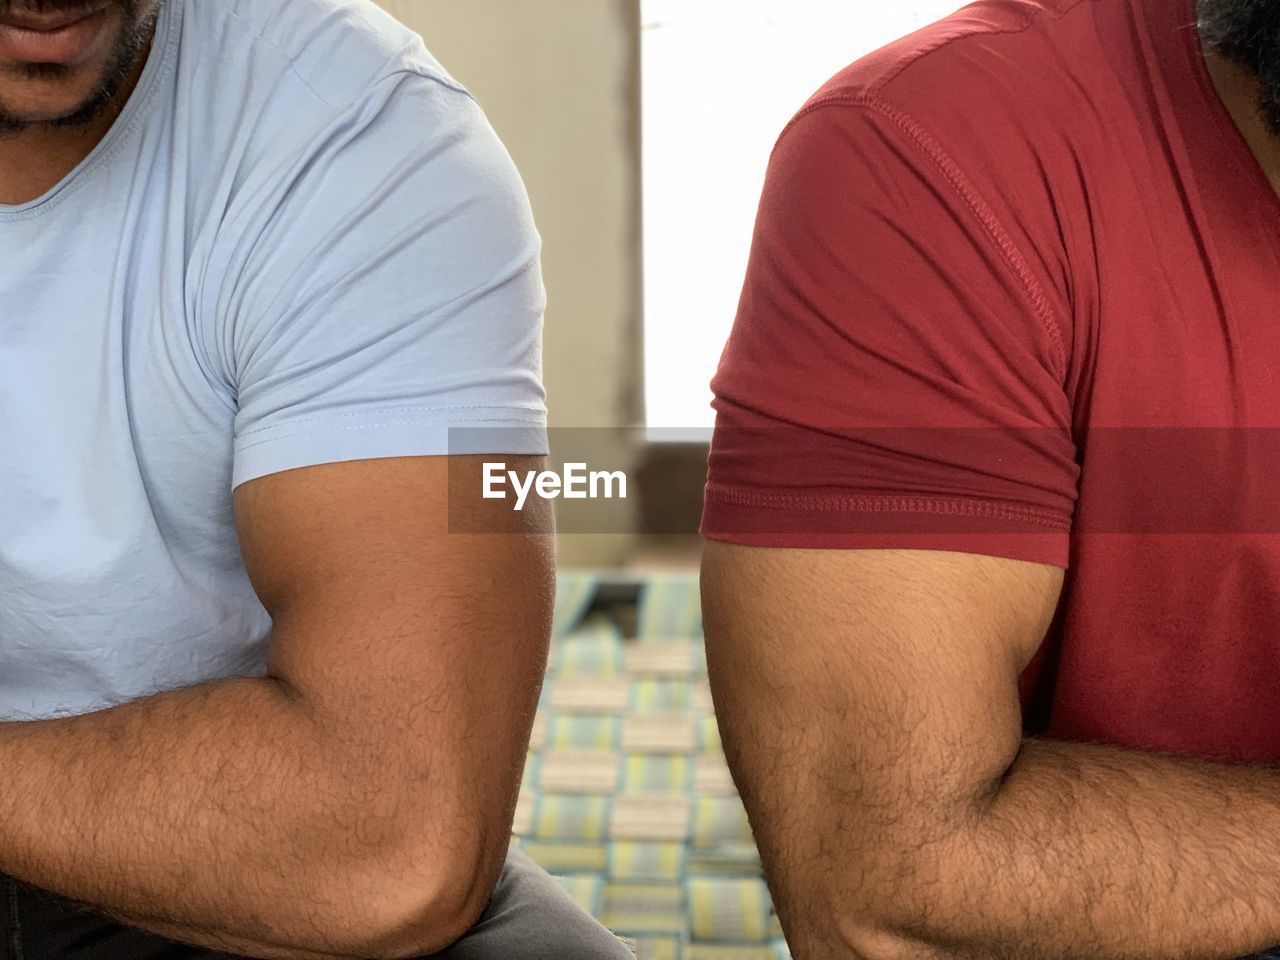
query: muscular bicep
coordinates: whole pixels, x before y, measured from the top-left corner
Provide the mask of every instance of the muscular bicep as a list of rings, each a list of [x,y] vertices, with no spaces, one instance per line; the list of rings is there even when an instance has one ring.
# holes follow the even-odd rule
[[[845,910],[875,909],[903,868],[905,851],[937,843],[990,794],[1017,754],[1022,737],[1017,678],[1043,639],[1060,594],[1063,571],[1056,567],[993,557],[937,551],[844,551],[759,549],[711,542],[703,558],[703,599],[710,677],[726,752],[755,830],[780,913],[796,935],[812,934],[837,914],[824,900],[840,893]]]
[[[390,703],[390,694],[407,694],[409,703],[434,688],[461,690],[483,673],[515,661],[527,669],[502,676],[502,687],[540,683],[537,667],[544,658],[554,588],[550,514],[545,502],[532,500],[518,513],[507,502],[484,501],[482,463],[490,457],[392,457],[326,464],[269,475],[237,487],[235,507],[242,554],[256,591],[273,618],[269,671],[320,704],[353,695]],[[500,457],[510,465],[537,469],[542,457]]]
[[[505,501],[483,500],[482,457],[407,457],[333,463],[270,474],[236,489],[236,516],[246,568],[272,619],[268,671],[299,699],[324,733],[324,763],[344,763],[349,784],[368,795],[371,823],[399,831],[413,870],[457,869],[460,882],[493,880],[505,853],[523,760],[546,662],[554,581],[548,503],[533,498],[519,514]],[[541,457],[500,457],[513,468],[539,469]]]

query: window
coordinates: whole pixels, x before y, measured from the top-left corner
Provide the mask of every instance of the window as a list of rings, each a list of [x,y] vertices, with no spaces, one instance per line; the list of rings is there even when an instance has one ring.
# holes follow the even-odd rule
[[[823,82],[853,60],[958,8],[958,0],[643,0],[643,155],[645,291],[646,410],[651,440],[708,438],[714,418],[708,384],[733,319],[742,283],[756,209],[770,151],[783,126]]]

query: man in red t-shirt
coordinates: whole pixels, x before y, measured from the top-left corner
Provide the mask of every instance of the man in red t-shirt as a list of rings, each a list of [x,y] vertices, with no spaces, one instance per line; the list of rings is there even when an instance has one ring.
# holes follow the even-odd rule
[[[1084,0],[983,0],[850,66],[822,88],[782,133],[772,157],[738,316],[713,386],[718,417],[705,505],[704,603],[711,675],[727,752],[754,827],[783,924],[797,958],[1230,959],[1280,943],[1280,709],[1280,341],[1280,3],[1264,0]]]

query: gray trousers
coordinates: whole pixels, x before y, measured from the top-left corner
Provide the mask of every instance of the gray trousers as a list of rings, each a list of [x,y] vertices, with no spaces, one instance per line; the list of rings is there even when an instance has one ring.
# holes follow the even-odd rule
[[[635,960],[630,950],[574,902],[555,880],[512,845],[491,901],[471,931],[445,951],[432,955],[432,960]],[[194,947],[123,925],[79,905],[6,877],[0,877],[0,960],[243,960],[221,953]]]

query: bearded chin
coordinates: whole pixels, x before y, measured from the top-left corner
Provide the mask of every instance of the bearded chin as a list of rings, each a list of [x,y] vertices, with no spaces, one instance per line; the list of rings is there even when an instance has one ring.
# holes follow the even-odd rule
[[[87,11],[98,5],[88,0],[0,0],[0,13],[7,14],[72,14]]]
[[[1223,57],[1250,71],[1259,81],[1259,106],[1261,114],[1274,134],[1280,137],[1280,2],[1276,0],[1197,0],[1198,27],[1202,41]]]

